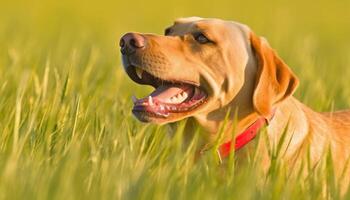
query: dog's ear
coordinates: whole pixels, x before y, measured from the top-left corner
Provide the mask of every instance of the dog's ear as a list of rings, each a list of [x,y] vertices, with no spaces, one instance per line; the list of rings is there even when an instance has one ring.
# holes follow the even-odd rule
[[[253,95],[253,102],[255,110],[260,114],[268,118],[271,114],[274,104],[280,102],[293,94],[299,83],[298,79],[293,73],[287,65],[281,60],[273,49],[269,45],[266,40],[257,36],[251,31],[250,38],[250,42],[256,57],[258,66],[256,78],[256,82],[255,89]]]

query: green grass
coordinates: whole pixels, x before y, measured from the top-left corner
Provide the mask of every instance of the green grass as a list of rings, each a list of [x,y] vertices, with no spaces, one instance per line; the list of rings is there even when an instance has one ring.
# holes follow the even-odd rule
[[[181,149],[181,127],[174,138],[166,136],[166,127],[142,124],[131,116],[131,94],[146,95],[150,90],[132,83],[125,75],[122,69],[117,44],[120,36],[127,31],[152,32],[161,34],[166,26],[170,25],[175,17],[196,15],[206,17],[215,17],[240,21],[251,26],[256,33],[264,36],[296,73],[301,83],[296,96],[315,110],[324,111],[350,107],[350,52],[349,39],[350,3],[340,0],[333,3],[323,0],[312,3],[301,1],[238,1],[197,1],[189,2],[184,0],[167,2],[158,0],[146,1],[67,1],[1,1],[0,14],[0,199],[198,199],[306,199],[339,198],[339,185],[334,176],[329,156],[324,159],[317,171],[310,168],[305,161],[304,169],[313,173],[305,179],[297,175],[302,172],[295,168],[292,175],[274,158],[268,174],[262,173],[257,152],[252,152],[243,166],[229,165],[218,165],[215,150],[208,151],[198,163],[192,163],[196,139],[187,151]],[[275,158],[278,154],[278,148],[270,154]]]

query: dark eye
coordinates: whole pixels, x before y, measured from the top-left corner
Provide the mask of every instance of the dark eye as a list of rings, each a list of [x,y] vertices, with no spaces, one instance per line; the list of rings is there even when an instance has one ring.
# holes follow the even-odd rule
[[[201,44],[205,44],[211,42],[204,34],[199,32],[200,33],[196,33],[193,35],[195,40],[199,43]]]

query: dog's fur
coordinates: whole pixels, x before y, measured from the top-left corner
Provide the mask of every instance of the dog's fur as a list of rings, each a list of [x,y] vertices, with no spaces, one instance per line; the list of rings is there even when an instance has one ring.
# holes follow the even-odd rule
[[[274,116],[267,127],[267,133],[271,144],[276,144],[287,126],[285,140],[290,142],[283,147],[284,154],[283,159],[292,165],[301,156],[309,152],[313,164],[317,163],[325,152],[330,149],[334,160],[334,165],[337,172],[341,172],[350,154],[350,111],[344,111],[329,113],[318,113],[304,105],[292,96],[298,85],[298,78],[269,45],[266,40],[254,34],[248,26],[239,23],[217,19],[206,19],[195,17],[178,19],[172,26],[168,28],[166,36],[147,34],[141,34],[147,41],[147,47],[127,57],[129,64],[140,66],[146,71],[155,76],[165,80],[173,80],[189,82],[199,86],[207,92],[208,96],[207,102],[191,112],[171,114],[168,118],[162,119],[149,117],[148,121],[158,123],[166,123],[178,121],[185,118],[190,118],[206,130],[205,139],[208,144],[216,139],[219,126],[224,119],[228,110],[236,111],[238,122],[236,132],[242,132],[260,116],[269,117],[274,111]],[[206,44],[199,44],[193,38],[193,32],[202,32],[214,43]],[[225,133],[225,141],[231,140],[231,123]],[[260,153],[267,154],[267,150]],[[232,113],[230,120],[234,118]]]

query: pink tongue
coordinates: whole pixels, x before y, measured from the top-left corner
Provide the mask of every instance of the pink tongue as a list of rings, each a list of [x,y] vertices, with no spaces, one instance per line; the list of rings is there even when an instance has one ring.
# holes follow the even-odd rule
[[[157,87],[155,91],[154,91],[149,95],[152,96],[154,98],[165,101],[165,100],[170,98],[184,91],[189,92],[189,91],[191,88],[191,86],[187,85],[165,85]]]

